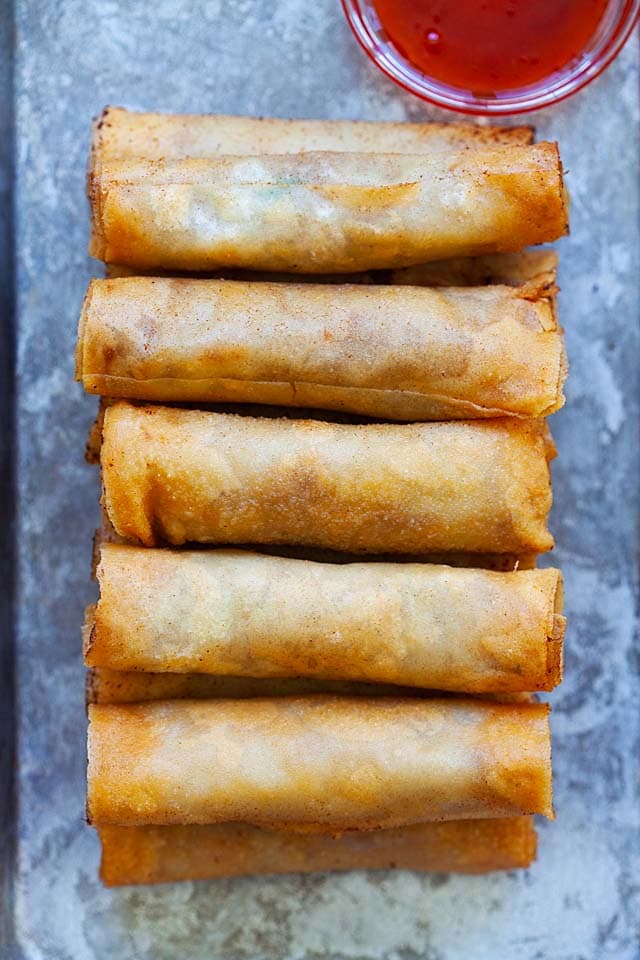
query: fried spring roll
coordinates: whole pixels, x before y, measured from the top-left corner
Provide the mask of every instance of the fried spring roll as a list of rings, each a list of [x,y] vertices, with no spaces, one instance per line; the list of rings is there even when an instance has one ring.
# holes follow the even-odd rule
[[[448,872],[474,874],[528,867],[536,857],[537,839],[532,817],[517,817],[494,820],[470,820],[420,824],[368,833],[351,833],[336,837],[317,835],[300,835],[241,824],[124,827],[104,826],[98,829],[102,848],[100,876],[106,886],[179,882],[234,876],[370,869],[405,869],[423,872]]]
[[[299,419],[315,419],[329,422],[355,424],[372,422],[372,418],[340,411],[322,410],[261,404],[239,403],[227,403],[221,404],[201,402],[197,404],[172,402],[166,405],[190,408],[217,413],[235,414],[253,417]],[[123,398],[116,398],[101,396],[96,417],[90,428],[85,449],[85,457],[88,463],[99,464],[105,410]],[[145,405],[145,401],[130,400],[135,405]]]
[[[563,626],[561,574],[557,569],[542,569],[505,574],[425,564],[359,563],[339,566],[238,551],[170,551],[104,544],[97,572],[101,599],[91,612],[85,645],[85,663],[117,670],[264,677],[309,677],[377,682],[469,693],[550,690],[560,682]]]
[[[567,203],[557,145],[545,143],[426,156],[392,154],[315,153],[152,161],[131,159],[103,162],[91,178],[92,232],[90,253],[97,258],[142,269],[208,270],[231,267],[291,273],[349,273],[362,270],[405,267],[431,260],[511,251],[556,239],[567,232]]]
[[[550,739],[547,704],[501,704],[477,700],[316,697],[159,701],[140,704],[89,705],[87,818],[93,823],[126,825],[242,822],[328,832],[389,828],[434,820],[479,819],[540,813],[552,818]]]
[[[306,120],[216,115],[141,113],[110,106],[93,122],[91,166],[114,159],[132,158],[161,159],[189,157],[206,159],[221,154],[238,155],[296,153],[304,151],[429,153],[495,145],[527,145],[533,142],[533,128],[529,126],[508,127],[480,126],[470,123],[426,123]]]
[[[492,570],[498,572],[507,572],[537,569],[537,554],[501,554],[444,552],[420,555],[400,554],[384,554],[370,555],[369,559],[381,562],[406,563],[433,563],[457,567]],[[344,564],[360,560],[359,555],[318,548],[280,545],[252,545],[243,544],[243,548],[266,554],[323,563]],[[91,575],[95,580],[102,547],[105,543],[126,544],[128,540],[118,535],[103,510],[100,525],[94,532],[92,550]],[[99,463],[100,449],[98,445],[94,460],[92,455],[90,462]],[[193,544],[192,549],[210,549],[205,545]]]
[[[397,554],[384,554],[372,555],[368,558],[382,562],[407,563],[435,563],[449,566],[491,570],[499,572],[507,572],[537,569],[537,554],[518,554],[456,553],[450,551],[423,555]],[[281,556],[323,563],[350,563],[360,559],[359,555],[318,548],[281,545],[251,545],[243,544],[243,548],[269,555]],[[100,525],[94,532],[92,549],[91,576],[95,580],[102,547],[106,543],[127,544],[127,540],[116,533],[113,526],[103,510]],[[95,448],[88,446],[87,455],[90,463],[99,463],[101,439]],[[192,544],[193,549],[210,549],[205,545]],[[92,438],[97,434],[97,428],[95,424],[92,430]],[[102,422],[100,422],[99,430],[101,436]]]
[[[368,558],[382,562],[405,563],[436,563],[448,566],[491,570],[502,572],[510,572],[520,570],[531,570],[537,568],[537,554],[477,554],[448,552],[439,554],[415,555],[391,554],[373,555]],[[323,563],[343,564],[360,560],[359,555],[307,547],[256,545],[251,546],[245,544],[243,549],[251,549],[264,554]],[[116,533],[113,526],[103,512],[101,524],[94,532],[92,548],[91,575],[95,580],[102,547],[105,543],[126,544],[127,540]],[[208,546],[193,544],[192,549],[208,550]]]
[[[87,671],[86,690],[86,703],[132,703],[153,700],[184,699],[240,699],[256,697],[273,697],[322,693],[369,697],[391,696],[432,697],[434,692],[385,684],[338,680],[322,680],[307,677],[263,678],[216,676],[204,674],[182,674],[114,671],[107,668],[93,668]],[[529,693],[492,694],[489,699],[507,703],[535,702],[535,696]]]
[[[200,402],[244,402],[331,409],[395,420],[438,420],[506,416],[546,416],[563,404],[562,385],[566,375],[565,351],[550,299],[531,299],[529,289],[497,285],[474,288],[429,289],[410,286],[325,285],[150,278],[91,281],[80,316],[75,375],[89,393],[146,400]]]
[[[554,250],[533,250],[473,257],[460,257],[420,264],[412,267],[385,271],[368,271],[349,274],[295,275],[232,270],[193,274],[183,271],[179,275],[214,279],[265,280],[284,282],[343,283],[386,284],[440,287],[479,286],[491,284],[502,284],[515,287],[526,286],[532,297],[553,297],[557,292],[556,286],[558,258]],[[108,279],[145,275],[162,275],[163,271],[142,271],[119,264],[105,264],[105,274]]]
[[[551,501],[548,461],[554,451],[544,420],[497,420],[445,423],[355,426],[314,421],[260,419],[160,407],[141,407],[119,402],[106,409],[101,454],[104,507],[118,535],[151,546],[164,541],[177,545],[187,541],[225,543],[294,543],[359,553],[425,553],[441,551],[513,553],[542,552],[554,545],[546,523]]]

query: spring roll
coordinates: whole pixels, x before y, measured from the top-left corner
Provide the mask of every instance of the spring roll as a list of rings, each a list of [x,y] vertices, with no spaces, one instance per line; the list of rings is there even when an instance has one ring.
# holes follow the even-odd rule
[[[420,824],[368,833],[351,833],[336,837],[317,835],[304,836],[276,830],[267,830],[244,824],[230,824],[126,827],[104,826],[98,829],[102,850],[100,876],[106,886],[165,883],[200,880],[234,876],[370,869],[405,869],[423,872],[448,872],[474,874],[528,867],[535,860],[537,843],[536,831],[531,816],[490,820],[468,820]]]
[[[218,676],[203,674],[184,674],[114,671],[107,668],[92,668],[87,671],[86,686],[86,703],[133,703],[154,700],[185,699],[241,699],[255,697],[273,697],[323,693],[369,697],[433,697],[435,692],[393,685],[340,680],[322,680],[306,677],[276,678],[261,678]],[[528,693],[484,695],[493,700],[507,703],[536,702],[535,695]]]
[[[154,406],[142,407],[120,402],[106,409],[101,454],[104,507],[118,535],[150,547],[164,541],[178,546],[184,542],[300,544],[358,553],[425,553],[441,551],[516,553],[542,553],[554,544],[546,524],[551,498],[548,460],[555,452],[544,420],[496,420],[444,423],[354,426],[313,421],[260,419]]]
[[[238,155],[296,153],[305,151],[429,153],[499,145],[527,145],[533,143],[533,127],[480,126],[470,123],[429,123],[305,120],[217,115],[142,113],[109,105],[93,123],[90,168],[113,159],[135,158],[158,159],[191,157],[206,159],[222,154]]]
[[[164,402],[247,402],[311,408],[327,408],[392,420],[438,420],[506,416],[546,416],[562,406],[566,363],[563,342],[550,298],[531,299],[528,289],[497,286],[434,289],[406,286],[329,285],[149,278],[91,280],[81,313],[76,354],[76,377],[90,393]]]
[[[458,553],[450,551],[423,555],[399,554],[383,554],[373,555],[369,558],[381,562],[408,563],[436,563],[448,566],[482,569],[504,572],[537,569],[537,554],[518,554]],[[269,555],[281,556],[318,562],[342,564],[356,561],[360,559],[359,555],[318,548],[283,545],[272,546],[267,544],[251,545],[244,544],[243,548]],[[103,544],[107,543],[126,544],[127,539],[118,535],[103,509],[101,513],[101,521],[93,536],[91,564],[91,578],[97,579],[97,569]],[[101,440],[96,447],[87,451],[89,462],[99,464]],[[210,549],[205,545],[193,544],[192,549]],[[96,433],[97,426],[93,425],[92,436]],[[102,421],[100,427],[100,438],[102,430]]]
[[[228,267],[293,273],[349,273],[362,270],[396,268],[453,257],[517,251],[526,246],[554,240],[568,232],[567,205],[557,144],[543,143],[531,146],[501,147],[430,156],[387,154],[312,153],[171,160],[113,160],[102,164],[91,179],[92,235],[89,253],[101,260],[142,268],[207,271]]]
[[[230,550],[202,551],[170,551],[104,544],[97,572],[101,598],[90,612],[84,652],[86,665],[118,670],[262,677],[309,677],[377,682],[469,693],[550,690],[560,682],[563,626],[561,574],[557,569],[542,569],[505,574],[424,564],[356,563],[339,566]]]
[[[381,562],[406,563],[435,563],[449,566],[490,570],[504,572],[537,569],[537,554],[492,554],[443,552],[421,555],[399,554],[385,554],[371,555],[369,559]],[[252,546],[244,544],[243,548],[269,555],[281,556],[324,563],[344,564],[360,560],[359,555],[318,548],[281,545],[275,546],[261,544]],[[129,541],[118,535],[103,510],[100,525],[94,532],[92,548],[91,569],[91,578],[97,579],[96,573],[103,544],[110,543],[125,544]],[[193,544],[192,549],[210,549],[205,545]],[[95,462],[99,462],[99,448]]]
[[[436,563],[448,566],[491,570],[503,572],[510,572],[518,570],[531,570],[537,568],[537,554],[476,554],[447,552],[440,554],[414,555],[392,554],[375,555],[368,558],[381,562],[406,563]],[[359,555],[307,547],[302,547],[259,545],[243,545],[243,549],[251,549],[262,554],[286,557],[323,563],[341,564],[353,562],[360,559]],[[91,562],[91,578],[97,580],[97,570],[103,545],[109,543],[126,544],[127,540],[117,534],[103,511],[101,525],[94,531]],[[193,544],[192,549],[208,550],[208,546]]]
[[[126,825],[240,822],[332,832],[388,828],[435,820],[480,819],[540,813],[552,818],[550,739],[547,704],[502,704],[478,700],[321,697],[260,698],[239,700],[184,700],[89,706],[87,815],[91,823]]]
[[[204,273],[179,272],[180,276],[198,278],[252,280],[267,280],[283,282],[346,283],[388,284],[439,287],[480,286],[490,284],[501,284],[518,287],[526,285],[532,296],[555,297],[558,261],[555,251],[547,249],[534,249],[519,252],[472,257],[461,257],[431,262],[397,270],[367,271],[350,274],[294,275],[270,272],[227,270]],[[109,279],[145,275],[157,276],[164,274],[162,270],[144,271],[118,264],[105,264],[105,276]]]

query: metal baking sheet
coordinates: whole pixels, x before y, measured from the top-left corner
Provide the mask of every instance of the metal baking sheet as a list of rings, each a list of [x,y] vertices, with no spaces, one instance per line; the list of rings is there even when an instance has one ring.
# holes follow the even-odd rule
[[[15,848],[4,828],[0,843],[12,890],[4,899],[6,953],[11,960],[259,960],[486,960],[516,956],[521,960],[637,960],[640,954],[639,656],[633,645],[637,604],[640,237],[639,233],[638,52],[635,38],[605,76],[575,98],[534,118],[540,136],[559,139],[573,199],[572,237],[561,242],[561,308],[572,363],[567,406],[551,423],[560,453],[554,467],[556,555],[567,579],[567,678],[552,700],[557,822],[541,824],[540,860],[527,872],[472,878],[392,873],[250,879],[105,891],[97,881],[98,843],[84,822],[85,716],[79,629],[84,605],[93,597],[88,575],[91,533],[97,518],[98,476],[81,458],[95,403],[72,382],[76,318],[88,277],[97,270],[86,254],[88,217],[83,185],[90,119],[106,102],[147,109],[397,120],[439,116],[382,78],[355,45],[336,0],[34,0],[17,0],[15,15],[15,218],[17,350],[15,463],[16,487],[15,665],[17,678]],[[7,418],[9,377],[3,367],[0,401]],[[1,282],[10,293],[14,275],[7,252]],[[8,126],[1,136],[6,167],[11,168]],[[9,780],[11,750],[2,744],[5,781]],[[7,50],[11,44],[10,11],[3,5]],[[1,582],[5,598],[12,588],[5,562]],[[4,561],[11,538],[2,513]],[[12,338],[7,324],[3,357],[10,356]],[[12,705],[7,687],[0,710]]]

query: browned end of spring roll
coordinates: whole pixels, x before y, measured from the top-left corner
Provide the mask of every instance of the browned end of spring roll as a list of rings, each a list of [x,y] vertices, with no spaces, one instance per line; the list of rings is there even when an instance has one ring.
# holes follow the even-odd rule
[[[501,573],[428,564],[354,563],[340,566],[231,550],[199,551],[168,551],[104,544],[97,573],[101,592],[85,645],[85,663],[117,670],[266,677],[310,677],[377,682],[472,693],[549,690],[560,681],[563,630],[561,576],[559,570],[547,569]]]
[[[251,822],[268,826],[293,825],[331,832],[387,828],[435,820],[491,818],[539,812],[552,818],[550,737],[547,704],[503,704],[466,700],[371,699],[321,696],[267,699],[162,701],[131,705],[90,705],[87,817],[94,823],[128,825],[233,822]]]
[[[99,259],[143,269],[156,268],[204,271],[230,267],[291,273],[350,273],[362,270],[399,268],[432,260],[512,251],[556,239],[568,231],[568,208],[557,144],[543,143],[531,146],[513,146],[425,156],[390,154],[313,153],[170,160],[114,160],[100,165],[91,179],[92,233],[90,252]]]
[[[102,851],[100,874],[105,886],[165,883],[200,880],[234,876],[370,869],[404,869],[422,872],[448,872],[474,874],[528,867],[536,857],[537,839],[532,817],[517,817],[497,820],[471,820],[421,824],[369,833],[352,833],[337,837],[317,835],[304,836],[242,824],[131,827],[103,826],[99,828]]]
[[[257,419],[185,410],[117,403],[106,410],[101,455],[104,506],[117,534],[150,546],[164,541],[178,545],[188,541],[228,543],[292,543],[354,552],[423,554],[441,551],[516,553],[539,553],[554,545],[546,523],[551,501],[548,461],[554,452],[545,421],[504,420],[445,423],[355,426],[315,421]]]
[[[545,416],[562,406],[566,363],[563,341],[550,297],[532,298],[530,289],[493,285],[475,288],[431,288],[407,286],[292,284],[137,277],[91,281],[80,317],[75,376],[90,393],[155,401],[247,402],[339,410],[394,420],[436,420],[504,416]]]

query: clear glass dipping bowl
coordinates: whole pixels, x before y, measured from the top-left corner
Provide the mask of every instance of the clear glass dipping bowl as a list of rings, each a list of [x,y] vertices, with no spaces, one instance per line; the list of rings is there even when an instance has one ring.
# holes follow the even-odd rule
[[[491,116],[508,115],[536,110],[561,101],[581,89],[602,73],[618,54],[629,37],[640,14],[640,0],[611,0],[594,38],[576,62],[536,83],[509,91],[501,92],[490,98],[477,96],[470,91],[448,85],[421,72],[394,47],[379,20],[374,4],[369,0],[341,0],[346,17],[357,40],[379,69],[403,88],[423,99],[439,106],[464,113]]]

